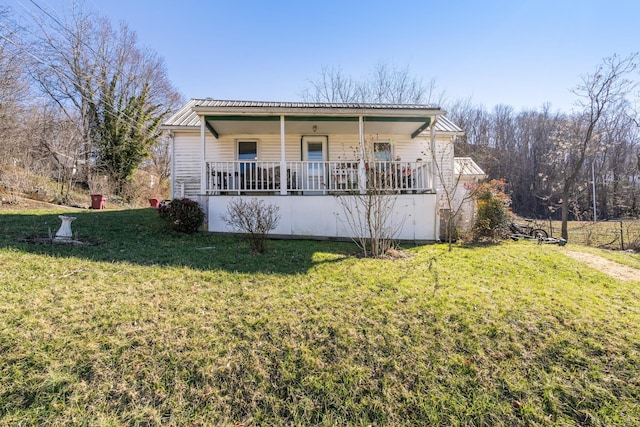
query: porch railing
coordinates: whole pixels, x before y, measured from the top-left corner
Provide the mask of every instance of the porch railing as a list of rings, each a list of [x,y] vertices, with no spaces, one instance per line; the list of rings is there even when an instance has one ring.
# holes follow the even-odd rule
[[[431,162],[376,161],[363,164],[356,161],[308,161],[286,162],[285,182],[282,182],[280,162],[261,161],[226,161],[206,163],[207,183],[206,188],[207,194],[239,194],[248,192],[279,193],[283,189],[289,193],[300,194],[326,194],[362,192],[373,189],[393,192],[420,193],[433,191]]]

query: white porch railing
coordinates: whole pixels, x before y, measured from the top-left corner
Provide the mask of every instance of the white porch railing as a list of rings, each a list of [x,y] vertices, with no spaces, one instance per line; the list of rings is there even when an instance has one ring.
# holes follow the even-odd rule
[[[376,161],[365,164],[361,167],[358,161],[347,162],[343,161],[308,161],[286,162],[286,182],[281,182],[280,162],[258,161],[226,161],[206,163],[207,182],[206,189],[208,195],[225,194],[238,194],[249,192],[279,193],[283,189],[288,192],[308,194],[351,193],[375,189],[395,192],[418,193],[433,191],[431,162]]]

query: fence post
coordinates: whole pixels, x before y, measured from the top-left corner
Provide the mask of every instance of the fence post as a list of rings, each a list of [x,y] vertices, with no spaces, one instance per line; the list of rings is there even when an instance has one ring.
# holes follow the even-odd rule
[[[620,221],[620,230],[621,246],[621,250],[624,251],[624,238],[623,227],[623,223],[624,222]]]

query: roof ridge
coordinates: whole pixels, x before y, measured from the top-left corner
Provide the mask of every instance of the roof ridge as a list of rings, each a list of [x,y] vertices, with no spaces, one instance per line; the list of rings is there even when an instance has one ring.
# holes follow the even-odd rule
[[[243,100],[221,99],[207,97],[205,98],[191,98],[190,101],[201,102],[207,102],[219,104],[237,104],[237,106],[264,106],[268,105],[276,107],[281,106],[293,106],[297,105],[306,107],[315,105],[324,107],[353,106],[382,106],[388,108],[412,108],[441,109],[441,107],[428,104],[412,103],[400,103],[378,102],[327,102],[305,101],[279,101],[257,100]]]

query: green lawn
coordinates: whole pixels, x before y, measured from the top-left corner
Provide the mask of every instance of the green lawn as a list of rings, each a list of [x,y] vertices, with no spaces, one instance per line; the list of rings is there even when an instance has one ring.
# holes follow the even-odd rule
[[[433,245],[404,248],[411,256],[394,260],[361,259],[349,243],[272,241],[266,255],[250,255],[245,241],[203,233],[188,236],[169,233],[152,209],[121,211],[75,212],[74,233],[89,246],[68,246],[27,243],[20,239],[54,233],[60,223],[55,212],[0,212],[0,425],[181,426],[216,425],[479,425],[640,425],[640,282],[620,282],[587,267],[562,254],[581,247],[544,245],[524,241],[472,247]],[[621,254],[629,265],[638,265],[639,255]]]

